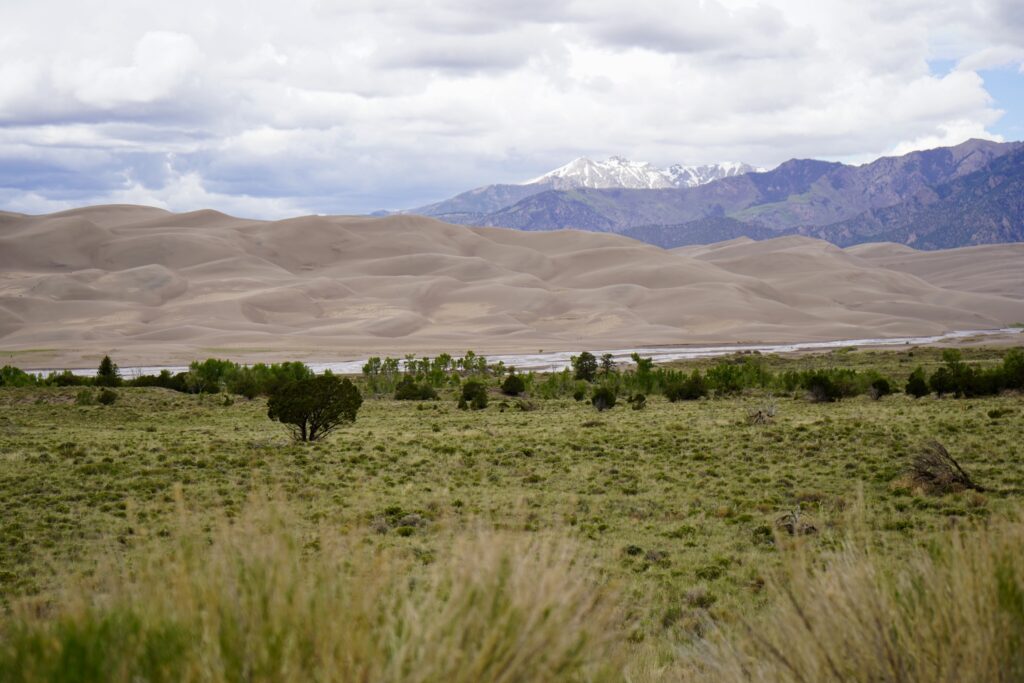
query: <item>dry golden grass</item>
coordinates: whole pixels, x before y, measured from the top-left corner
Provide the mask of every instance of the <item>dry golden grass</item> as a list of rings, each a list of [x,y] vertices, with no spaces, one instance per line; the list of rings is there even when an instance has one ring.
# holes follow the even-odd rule
[[[127,561],[102,566],[88,582],[72,582],[58,600],[45,604],[22,603],[0,631],[0,681],[393,681],[430,682],[611,680],[618,662],[612,652],[620,621],[607,592],[580,562],[573,544],[560,539],[479,531],[455,538],[447,556],[436,559],[369,549],[359,538],[324,529],[308,534],[278,505],[262,508],[251,504],[239,520],[205,532],[186,514],[175,527],[173,543],[147,543]]]
[[[800,682],[837,681],[947,682],[1024,680],[1024,523],[1014,520],[953,531],[936,543],[897,559],[873,554],[865,539],[853,540],[823,564],[813,564],[805,554],[796,552],[786,575],[768,588],[776,596],[770,609],[728,633],[719,633],[704,650],[681,661],[686,678],[714,681]]]
[[[1024,677],[1024,521],[1004,520],[954,531],[898,560],[872,551],[868,530],[852,522],[847,545],[824,559],[806,552],[804,539],[778,540],[789,561],[767,588],[772,598],[766,609],[741,624],[712,629],[707,639],[667,648],[665,643],[629,644],[624,595],[603,585],[572,541],[552,535],[481,531],[454,533],[443,559],[371,547],[360,536],[301,525],[283,505],[252,501],[236,522],[204,529],[194,515],[180,514],[171,540],[145,539],[128,556],[105,563],[90,577],[71,581],[55,601],[19,603],[0,631],[0,681],[396,681],[427,682],[627,681],[642,683],[680,680],[781,682],[858,681],[930,682],[1019,681]]]

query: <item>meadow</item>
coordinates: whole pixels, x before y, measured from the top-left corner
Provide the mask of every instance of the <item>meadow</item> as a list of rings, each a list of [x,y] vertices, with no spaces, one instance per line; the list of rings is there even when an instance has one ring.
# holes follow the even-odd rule
[[[674,403],[652,393],[640,411],[623,402],[604,412],[571,397],[507,399],[492,381],[490,405],[482,410],[458,410],[455,390],[441,387],[438,400],[398,401],[368,392],[356,421],[317,443],[294,443],[282,425],[267,419],[267,400],[220,393],[181,393],[158,387],[120,387],[113,405],[83,405],[80,387],[0,387],[0,678],[7,680],[668,680],[705,676],[710,680],[873,680],[855,657],[848,672],[808,644],[829,631],[838,576],[848,597],[901,584],[914,571],[919,593],[938,572],[992,595],[1009,621],[941,614],[928,623],[959,623],[981,641],[992,628],[1015,647],[1024,633],[1024,583],[1021,579],[1019,510],[1024,486],[1024,405],[1018,392],[966,399],[895,395],[812,402],[801,388],[782,393],[762,388]],[[758,360],[774,372],[836,368],[872,369],[902,387],[913,367],[940,368],[939,349],[851,351]],[[906,477],[911,457],[928,440],[939,440],[985,490],[926,492]],[[972,680],[936,653],[901,662],[877,643],[859,656],[889,663],[888,680],[919,680],[923,660],[946,669],[931,680]],[[892,641],[915,638],[914,623],[901,635],[898,613],[910,603],[877,598]],[[997,652],[971,671],[1005,673],[1008,681],[1024,670]],[[966,349],[965,362],[981,368],[997,364],[1002,350]],[[775,669],[759,670],[742,662],[770,661],[774,637],[786,638]],[[685,374],[715,361],[675,365]],[[748,419],[757,410],[772,414],[762,425]]]

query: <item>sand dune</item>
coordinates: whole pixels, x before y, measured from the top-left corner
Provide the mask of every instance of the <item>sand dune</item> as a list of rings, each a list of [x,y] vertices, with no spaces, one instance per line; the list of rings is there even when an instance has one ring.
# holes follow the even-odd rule
[[[902,245],[887,243],[852,246],[847,251],[873,264],[901,272],[909,273],[939,286],[968,292],[989,293],[1024,298],[1024,243],[987,245],[939,251],[921,252]]]
[[[875,336],[929,335],[957,329],[996,328],[1024,320],[1024,245],[982,247],[940,252],[918,252],[894,245],[871,245],[844,250],[816,240],[791,236],[765,242],[737,241],[667,251],[614,235],[568,231],[541,233],[456,226],[410,215],[381,218],[312,216],[276,222],[242,220],[208,210],[179,215],[148,207],[101,206],[43,216],[0,214],[0,353],[25,365],[92,366],[99,354],[110,352],[122,362],[173,363],[216,354],[240,359],[309,358],[328,360],[369,354],[474,350],[512,352],[656,344],[807,341]]]

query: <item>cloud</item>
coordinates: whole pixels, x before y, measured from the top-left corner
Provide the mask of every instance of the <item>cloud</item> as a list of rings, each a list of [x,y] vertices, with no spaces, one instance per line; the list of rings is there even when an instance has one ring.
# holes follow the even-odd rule
[[[986,0],[941,4],[919,0],[708,0],[688,4],[659,0],[478,1],[274,0],[184,0],[155,9],[125,0],[39,0],[0,7],[0,209],[26,210],[107,201],[140,201],[180,211],[208,207],[270,217],[302,212],[354,212],[415,206],[482,184],[531,178],[575,156],[619,154],[660,164],[738,159],[769,167],[793,156],[859,160],[895,151],[959,142],[962,136],[990,137],[1001,113],[977,71],[1021,60],[1024,14],[1012,0]],[[946,75],[931,74],[927,63],[938,58],[958,65]]]
[[[59,64],[53,78],[58,89],[69,92],[81,103],[100,109],[111,109],[124,105],[151,103],[172,97],[198,71],[203,59],[199,48],[190,36],[171,32],[158,31],[145,33],[136,44],[131,63],[127,65],[113,65],[91,60]]]
[[[645,49],[659,52],[718,57],[725,56],[736,59],[752,59],[799,53],[813,37],[811,32],[797,28],[776,8],[763,4],[730,8],[714,0],[698,3],[682,3],[670,8],[660,0],[635,0],[629,3],[622,3],[615,0],[595,0],[579,4],[572,13],[583,32],[598,43],[624,49]]]

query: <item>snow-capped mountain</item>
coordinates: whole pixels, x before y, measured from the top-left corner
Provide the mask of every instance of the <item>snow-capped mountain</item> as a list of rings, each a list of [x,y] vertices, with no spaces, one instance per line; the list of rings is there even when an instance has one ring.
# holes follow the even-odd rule
[[[723,178],[761,170],[747,164],[732,162],[695,166],[676,164],[666,169],[660,169],[648,163],[631,161],[619,156],[612,156],[608,160],[601,162],[582,157],[539,177],[526,181],[523,185],[545,184],[557,189],[567,189],[583,187],[596,188],[658,189],[681,187],[695,187]]]
[[[669,167],[666,172],[675,187],[695,187],[728,177],[736,176],[754,172],[764,172],[768,169],[754,167],[748,164],[740,162],[725,162],[723,163],[693,166],[687,166],[679,164],[675,164]]]
[[[579,158],[546,174],[522,183],[488,185],[464,192],[443,201],[402,212],[437,217],[450,222],[473,223],[484,220],[485,216],[509,207],[533,195],[583,188],[592,189],[633,189],[637,190],[683,188],[695,188],[722,179],[747,173],[765,171],[742,163],[724,163],[696,166],[674,165],[666,169],[660,169],[646,162],[634,162],[614,155],[607,160],[599,162],[586,158]]]
[[[644,162],[634,162],[618,156],[612,156],[606,161],[600,163],[584,157],[575,159],[567,164],[541,176],[525,182],[524,185],[539,184],[551,184],[557,189],[564,189],[580,187],[599,188],[659,189],[675,186],[664,171]]]

